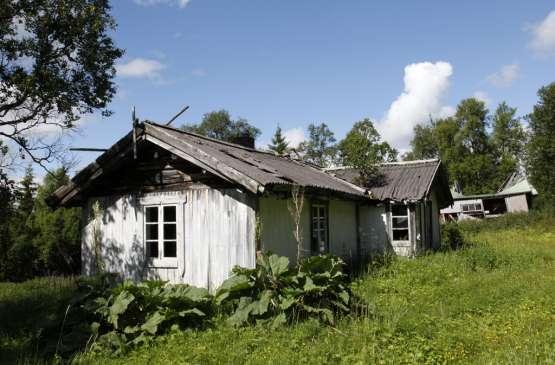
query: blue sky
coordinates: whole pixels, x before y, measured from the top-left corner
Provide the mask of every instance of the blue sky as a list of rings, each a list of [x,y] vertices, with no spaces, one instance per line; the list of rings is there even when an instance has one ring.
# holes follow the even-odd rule
[[[269,141],[278,123],[293,141],[298,141],[309,123],[326,122],[340,139],[359,119],[368,117],[375,121],[385,138],[402,150],[406,148],[413,125],[434,116],[448,115],[462,98],[476,96],[487,100],[491,109],[504,99],[523,115],[529,112],[536,100],[536,89],[555,80],[555,11],[554,1],[307,1],[113,0],[113,14],[118,24],[114,40],[127,52],[118,65],[118,93],[109,107],[115,112],[110,118],[92,116],[82,123],[79,133],[72,138],[71,144],[80,147],[108,147],[131,129],[130,110],[135,105],[139,117],[164,122],[185,105],[192,107],[174,125],[199,121],[204,113],[225,107],[235,117],[243,117],[262,130],[259,145]],[[78,156],[82,166],[95,158],[96,154],[83,153]]]

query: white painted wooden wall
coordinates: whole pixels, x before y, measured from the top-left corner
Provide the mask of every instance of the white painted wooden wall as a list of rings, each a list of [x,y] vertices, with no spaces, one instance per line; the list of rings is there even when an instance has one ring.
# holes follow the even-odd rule
[[[392,250],[388,230],[388,215],[386,212],[384,203],[379,205],[364,205],[359,208],[360,214],[361,247],[362,254],[363,258],[369,255],[382,254]]]
[[[522,195],[507,196],[505,199],[507,210],[508,213],[519,212],[528,212],[528,204],[527,200],[526,195],[522,194]]]
[[[103,208],[102,221],[100,225],[102,236],[101,242],[102,258],[106,271],[121,273],[126,278],[136,280],[157,278],[175,283],[185,283],[214,290],[226,279],[234,266],[255,267],[255,222],[254,197],[235,189],[193,188],[176,192],[159,192],[142,195],[125,195],[90,199],[85,210],[85,223],[82,234],[82,270],[85,275],[94,273],[94,252],[92,236],[94,222],[90,214],[92,203],[97,199]],[[145,258],[145,245],[143,239],[143,205],[161,204],[178,204],[178,264],[178,268],[150,267]]]

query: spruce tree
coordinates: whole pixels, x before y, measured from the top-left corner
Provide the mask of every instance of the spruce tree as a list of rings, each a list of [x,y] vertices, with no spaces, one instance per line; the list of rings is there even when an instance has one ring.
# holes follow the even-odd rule
[[[276,130],[272,139],[272,144],[268,145],[268,148],[272,151],[273,151],[278,155],[283,155],[287,153],[289,149],[289,147],[288,143],[283,136],[281,128],[278,126]]]

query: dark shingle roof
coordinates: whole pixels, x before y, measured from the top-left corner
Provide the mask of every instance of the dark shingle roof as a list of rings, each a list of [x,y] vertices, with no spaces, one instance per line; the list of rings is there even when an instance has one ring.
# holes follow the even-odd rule
[[[181,130],[167,127],[152,123],[145,123],[145,133],[162,139],[173,146],[184,151],[188,150],[189,146],[193,146],[199,159],[208,157],[207,162],[220,163],[239,172],[263,186],[272,185],[286,185],[297,184],[301,186],[319,188],[359,196],[365,196],[366,190],[355,185],[333,176],[320,169],[305,163],[270,153],[202,136]]]
[[[431,160],[407,161],[408,162],[385,163],[380,166],[380,172],[384,175],[381,184],[368,187],[373,197],[380,200],[411,201],[415,201],[420,200],[426,197],[439,170],[443,174],[441,167],[441,161],[436,158]],[[354,183],[358,175],[358,170],[351,168],[339,168],[335,169],[330,169],[329,172],[341,178]],[[446,176],[439,176],[442,180],[446,179]],[[450,194],[446,199],[450,201]],[[444,190],[448,190],[447,185]],[[446,181],[441,182],[446,183]]]
[[[334,193],[338,193],[359,199],[369,199],[367,190],[327,173],[323,170],[305,163],[254,149],[202,136],[189,132],[145,121],[136,129],[138,141],[147,140],[190,162],[195,164],[224,179],[238,184],[255,193],[260,193],[275,186],[298,185],[308,188],[322,189]],[[75,176],[69,183],[55,191],[50,200],[50,204],[55,205],[76,204],[73,200],[75,196],[86,194],[87,189],[96,181],[101,180],[103,175],[118,168],[125,159],[133,155],[133,133],[129,133]]]

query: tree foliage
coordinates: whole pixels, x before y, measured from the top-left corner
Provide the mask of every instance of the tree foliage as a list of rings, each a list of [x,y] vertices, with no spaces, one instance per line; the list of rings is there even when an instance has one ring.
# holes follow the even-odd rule
[[[445,164],[449,173],[451,184],[457,183],[465,194],[494,193],[508,176],[519,169],[525,135],[519,119],[515,117],[516,109],[510,107],[505,103],[501,103],[492,116],[483,102],[473,98],[460,101],[454,116],[433,121],[428,125],[419,125],[414,128],[414,137],[411,142],[412,150],[404,156],[404,160],[435,158],[441,158]],[[493,126],[489,125],[493,120]]]
[[[528,117],[529,123],[530,138],[527,147],[527,166],[531,181],[542,197],[545,202],[552,206],[555,202],[555,170],[554,166],[555,156],[555,83],[551,83],[538,91],[539,100]]]
[[[383,162],[391,162],[397,159],[398,152],[386,142],[381,140],[381,137],[371,121],[368,119],[357,122],[347,134],[345,138],[340,142],[338,147],[340,152],[342,165],[356,168],[360,173],[360,184],[368,186],[375,182],[379,177],[378,170],[378,165]]]
[[[308,162],[321,167],[329,167],[335,163],[337,158],[337,147],[335,144],[336,140],[333,132],[328,127],[324,122],[318,125],[312,123],[308,127],[309,138],[299,146],[299,149],[303,155],[303,159]]]
[[[203,135],[208,137],[230,142],[234,142],[239,137],[246,134],[255,139],[260,135],[260,130],[250,124],[246,119],[240,118],[236,120],[232,119],[228,111],[222,109],[204,114],[201,122],[197,124],[184,125],[180,128],[184,130]]]
[[[268,145],[268,148],[272,151],[273,151],[278,155],[284,155],[289,151],[289,147],[288,143],[283,136],[281,128],[278,126],[276,130],[272,139],[272,144]]]
[[[0,256],[0,279],[18,281],[30,278],[34,276],[72,274],[78,272],[80,267],[80,208],[65,208],[51,209],[45,202],[47,196],[60,186],[68,181],[68,177],[64,169],[59,169],[45,177],[43,185],[39,186],[35,183],[32,169],[28,168],[24,177],[14,192],[9,192],[1,197],[7,205],[0,209],[1,218],[0,223],[0,248],[2,252]]]
[[[115,93],[113,78],[115,74],[114,62],[124,53],[112,41],[110,34],[115,28],[115,23],[110,14],[110,7],[107,0],[23,0],[17,1],[1,0],[0,5],[0,125],[0,135],[17,145],[22,156],[28,155],[32,161],[42,164],[57,156],[56,143],[29,137],[30,133],[41,128],[54,126],[63,131],[72,128],[81,115],[102,109],[105,115],[111,113],[105,108]]]

